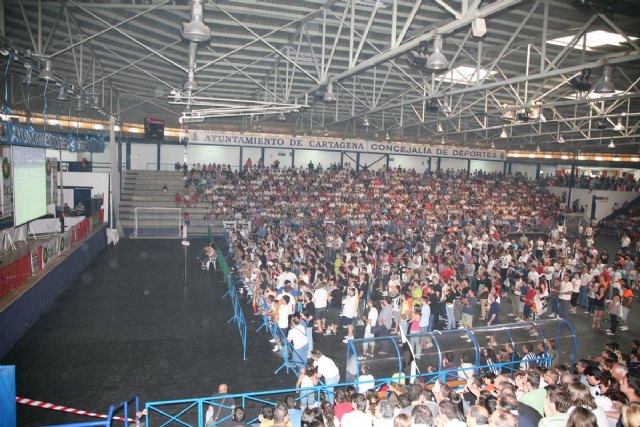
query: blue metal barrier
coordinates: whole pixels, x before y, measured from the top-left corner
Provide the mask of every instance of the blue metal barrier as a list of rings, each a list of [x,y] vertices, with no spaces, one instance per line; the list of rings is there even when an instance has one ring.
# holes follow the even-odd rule
[[[120,416],[115,418],[116,413],[122,410],[121,418],[123,418],[124,426],[127,427],[134,425],[139,426],[139,419],[137,414],[139,413],[139,396],[137,395],[127,400],[111,405],[106,419],[99,421],[92,421],[80,423],[73,423],[44,426],[47,427],[91,427],[95,426],[106,427],[111,427],[114,421],[119,421]],[[131,424],[129,414],[131,403],[134,403],[134,411],[132,415],[135,415],[135,421]]]
[[[468,373],[468,377],[481,377],[489,372],[505,368],[518,369],[522,360],[463,368],[458,367],[450,370],[412,375],[401,375],[365,381],[344,382],[327,386],[323,385],[307,388],[296,388],[247,393],[242,393],[191,399],[151,402],[146,403],[146,411],[148,415],[147,426],[162,427],[175,423],[188,427],[192,426],[205,427],[205,425],[219,425],[230,417],[221,418],[206,424],[206,413],[210,406],[231,410],[233,406],[221,404],[222,399],[234,399],[234,405],[244,407],[246,414],[246,422],[250,424],[257,422],[262,406],[273,406],[283,401],[285,396],[290,395],[296,396],[296,400],[303,403],[303,399],[312,395],[317,402],[334,387],[357,386],[363,384],[371,384],[371,389],[378,389],[383,386],[393,383],[405,383],[420,380],[426,385],[433,384],[441,378],[454,375],[461,380],[467,380],[466,375],[461,377],[460,372]],[[537,363],[542,365],[550,363],[550,358],[535,358],[523,363]],[[462,388],[467,384],[457,381],[448,383],[455,388]]]

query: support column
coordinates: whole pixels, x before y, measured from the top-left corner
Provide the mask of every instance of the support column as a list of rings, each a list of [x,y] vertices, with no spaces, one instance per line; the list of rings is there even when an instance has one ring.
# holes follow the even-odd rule
[[[441,170],[441,159],[442,159],[441,157],[437,157],[436,160],[437,161],[436,166],[437,164],[436,170]]]
[[[431,164],[432,158],[433,157],[428,157],[427,160],[427,172],[430,174],[432,170]]]
[[[293,169],[295,166],[295,149],[291,149],[291,168]]]
[[[344,152],[342,151],[340,151],[340,169],[344,168]]]
[[[241,145],[239,148],[239,172],[243,170],[244,163],[243,162],[243,148]]]
[[[572,190],[572,189],[575,183],[575,178],[576,166],[575,164],[571,164],[571,175],[569,181],[569,186],[567,200],[567,207],[571,208]]]
[[[125,158],[125,162],[126,162],[125,166],[125,170],[131,170],[131,142],[127,142],[125,145],[125,151],[126,149]]]
[[[511,174],[511,162],[504,161],[503,173],[504,175]]]
[[[538,162],[536,165],[536,181],[538,181],[540,180],[540,176],[541,166]]]
[[[157,171],[160,171],[161,169],[161,144],[156,144],[157,146]]]
[[[359,172],[360,168],[360,152],[356,153],[356,172]]]
[[[471,173],[471,161],[472,160],[468,159],[467,164],[467,171],[470,176]]]
[[[386,154],[386,169],[388,170],[390,166],[390,158],[389,154]]]
[[[261,154],[260,154],[263,165],[266,164],[265,153],[265,147],[261,147]]]

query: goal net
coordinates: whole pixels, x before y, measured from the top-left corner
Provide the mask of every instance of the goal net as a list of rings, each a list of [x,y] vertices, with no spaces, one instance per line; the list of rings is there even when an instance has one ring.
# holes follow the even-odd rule
[[[181,232],[182,216],[180,208],[146,207],[136,207],[134,212],[135,216],[135,227],[131,238],[182,238]]]

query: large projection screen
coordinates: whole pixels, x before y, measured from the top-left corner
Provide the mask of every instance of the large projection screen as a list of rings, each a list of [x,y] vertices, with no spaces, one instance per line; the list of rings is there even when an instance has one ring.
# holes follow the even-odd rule
[[[13,146],[12,149],[14,197],[14,225],[19,226],[29,221],[43,216],[47,214],[46,195],[46,166],[45,149],[31,147]]]

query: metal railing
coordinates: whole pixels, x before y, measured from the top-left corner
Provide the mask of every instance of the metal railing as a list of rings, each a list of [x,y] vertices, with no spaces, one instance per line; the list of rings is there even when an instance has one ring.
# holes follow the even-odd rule
[[[238,328],[243,348],[243,360],[247,359],[246,351],[247,347],[247,325],[237,292],[234,279],[227,262],[220,249],[218,247],[216,253],[217,265],[218,265],[223,274],[224,280],[227,284],[228,290],[223,297],[230,296],[234,313],[227,323],[235,322]]]

